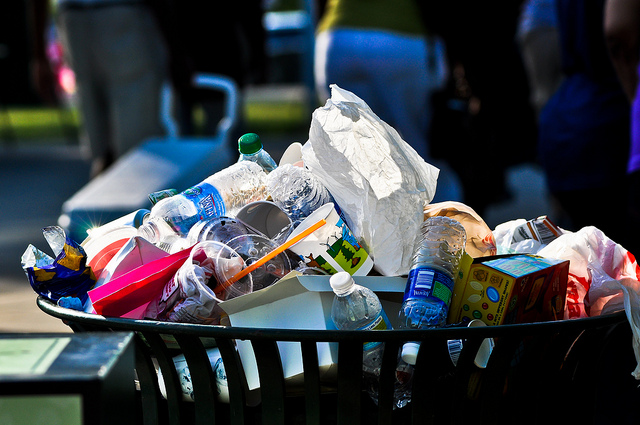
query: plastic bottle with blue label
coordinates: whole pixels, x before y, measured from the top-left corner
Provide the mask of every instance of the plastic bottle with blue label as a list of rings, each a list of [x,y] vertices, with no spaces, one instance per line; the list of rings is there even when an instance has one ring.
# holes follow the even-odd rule
[[[269,173],[277,168],[277,164],[264,148],[262,142],[257,134],[253,133],[247,133],[240,137],[238,141],[238,149],[240,153],[238,161],[251,161],[256,163],[262,167],[266,173]]]
[[[466,232],[463,226],[457,221],[448,217],[437,216],[426,219],[421,227],[421,232],[417,239],[402,305],[399,314],[400,327],[404,329],[424,329],[445,326],[452,295],[454,283],[465,248],[466,240]],[[408,342],[403,345],[402,358],[407,364],[414,365],[419,347],[418,342]]]
[[[138,230],[138,234],[153,243],[159,242],[164,236],[162,223],[167,223],[175,234],[181,237],[186,237],[191,227],[201,220],[212,217],[225,216],[233,217],[247,203],[267,199],[265,180],[267,175],[263,169],[254,162],[244,161],[232,165],[214,174],[198,184],[176,195],[161,200],[153,206],[145,222]]]

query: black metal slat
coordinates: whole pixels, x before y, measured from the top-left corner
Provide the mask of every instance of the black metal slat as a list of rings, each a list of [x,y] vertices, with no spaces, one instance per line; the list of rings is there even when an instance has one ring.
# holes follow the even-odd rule
[[[280,356],[278,348],[277,341],[260,339],[251,342],[256,359],[260,382],[262,413],[262,425],[268,425],[285,424],[285,399],[286,393],[283,370]]]
[[[178,377],[172,357],[164,342],[159,334],[154,332],[143,332],[144,339],[148,342],[154,353],[162,374],[165,386],[168,411],[166,415],[169,425],[180,425],[182,421],[183,410],[182,405],[182,397],[183,395],[180,382]]]
[[[414,370],[411,407],[411,424],[424,424],[443,423],[438,420],[442,412],[446,412],[446,418],[450,419],[451,406],[450,393],[441,387],[443,380],[451,373],[452,367],[447,347],[446,340],[439,338],[429,338],[421,342]]]
[[[479,383],[480,387],[480,394],[481,406],[479,414],[481,419],[480,420],[485,422],[495,420],[495,413],[497,409],[503,401],[504,397],[506,380],[513,361],[518,362],[518,353],[515,351],[523,349],[523,335],[511,335],[501,337],[496,339],[494,348],[486,368]]]
[[[338,374],[337,417],[338,421],[337,425],[359,425],[361,421],[362,363],[363,353],[363,340],[345,340],[339,342],[338,355]]]
[[[188,366],[193,387],[195,419],[194,425],[198,425],[215,424],[216,418],[217,392],[214,387],[216,382],[207,353],[200,339],[196,336],[176,335],[175,338],[183,352]]]
[[[496,344],[487,368],[479,372],[478,400],[461,406],[480,423],[487,420],[495,421],[495,411],[509,405],[508,401],[513,399],[513,377],[521,377],[518,365],[525,367],[528,362],[517,362],[520,348],[535,354],[535,347],[522,343],[537,334],[542,342],[556,334],[562,333],[561,344],[541,360],[549,365],[549,385],[565,382],[575,391],[593,366],[582,358],[585,352],[596,356],[607,330],[620,323],[627,323],[625,313],[576,320],[473,328],[447,328],[428,330],[396,330],[379,334],[385,343],[418,340],[443,352],[418,359],[418,365],[415,369],[412,408],[414,423],[424,423],[431,419],[429,410],[440,400],[425,396],[436,391],[455,398],[464,393],[463,385],[468,373],[458,369],[453,380],[454,392],[449,387],[443,391],[439,385],[450,384],[450,380],[434,381],[445,362],[442,355],[446,354],[446,339],[480,340],[487,337],[495,338]],[[338,343],[338,424],[361,424],[362,402],[367,396],[362,397],[362,342],[369,340],[370,336],[360,331],[326,331],[238,328],[111,318],[64,309],[40,297],[37,304],[45,313],[61,319],[72,326],[74,331],[101,330],[132,330],[146,335],[162,369],[169,396],[169,403],[159,403],[158,417],[172,424],[180,423],[180,410],[181,392],[177,378],[170,373],[175,373],[169,351],[159,338],[156,342],[151,335],[165,334],[174,335],[183,334],[201,337],[214,338],[218,341],[227,372],[231,401],[231,424],[238,425],[248,422],[244,393],[246,383],[238,355],[233,346],[233,339],[243,339],[260,344],[260,340],[275,345],[275,341],[298,341],[311,345],[320,340]],[[565,359],[560,359],[564,344],[570,345],[572,336],[585,331],[571,348]],[[381,395],[387,399],[387,387]],[[168,404],[170,415],[165,414]],[[436,363],[429,364],[429,357]],[[476,369],[470,378],[478,374]],[[322,415],[328,409],[321,408]],[[462,352],[461,359],[468,355]],[[280,393],[284,399],[284,388]]]
[[[385,346],[378,388],[378,424],[393,424],[394,397],[394,392],[396,380],[396,370],[398,361],[399,341],[386,341]]]
[[[305,409],[306,425],[320,425],[321,401],[321,394],[317,345],[316,341],[305,341],[301,343],[302,355],[303,359],[304,379]]]
[[[151,351],[138,334],[136,334],[136,371],[140,387],[141,407],[141,412],[144,425],[155,425],[159,424],[160,419],[158,415],[160,411],[160,400],[161,396],[158,383],[158,377],[152,360]]]
[[[464,418],[464,414],[467,410],[466,408],[469,404],[470,392],[473,392],[474,385],[474,380],[481,374],[478,368],[474,363],[478,350],[484,339],[481,337],[472,337],[464,340],[463,345],[453,372],[453,388],[451,396],[452,405],[451,416],[451,424],[462,424],[468,422],[468,418]]]
[[[235,342],[228,338],[217,338],[216,343],[219,348],[226,374],[229,394],[230,408],[230,425],[244,425],[246,416],[246,396],[245,391],[247,386],[242,365],[235,347]]]

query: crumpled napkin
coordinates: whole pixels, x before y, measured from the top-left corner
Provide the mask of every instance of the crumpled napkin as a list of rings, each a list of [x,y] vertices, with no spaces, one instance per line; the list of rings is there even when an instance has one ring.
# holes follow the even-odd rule
[[[332,84],[331,89],[332,95],[323,107],[317,109],[313,112],[308,143],[303,146],[302,155],[304,163],[328,189],[342,212],[350,229],[374,260],[374,268],[383,275],[394,276],[408,274],[415,238],[423,221],[423,205],[431,201],[435,193],[439,170],[426,162],[412,147],[401,138],[398,132],[378,117],[364,101],[351,92]]]

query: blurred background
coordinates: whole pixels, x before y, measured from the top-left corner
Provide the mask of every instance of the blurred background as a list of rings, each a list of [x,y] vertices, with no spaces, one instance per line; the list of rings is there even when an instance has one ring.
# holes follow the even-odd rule
[[[69,332],[65,325],[39,311],[35,304],[36,294],[32,291],[21,267],[20,258],[30,243],[49,253],[41,229],[45,226],[56,225],[62,203],[89,181],[90,162],[80,148],[82,117],[78,110],[74,70],[64,61],[62,47],[53,20],[47,27],[47,54],[56,79],[59,102],[55,107],[43,101],[34,88],[31,77],[30,32],[27,10],[28,0],[5,2],[0,18],[0,186],[2,205],[0,212],[0,332]],[[313,54],[315,31],[320,5],[310,0],[269,0],[262,3],[265,12],[262,19],[265,32],[265,73],[261,82],[248,84],[243,89],[242,117],[245,131],[259,133],[265,147],[277,162],[288,145],[294,141],[307,142],[312,111],[327,99],[318,99],[313,76]],[[552,212],[544,176],[532,155],[505,169],[506,196],[492,198],[481,214],[490,228],[509,220],[520,218],[529,219]],[[203,127],[204,111],[195,110],[195,125]],[[444,200],[466,201],[461,187],[456,187],[451,193],[457,193],[457,198]]]

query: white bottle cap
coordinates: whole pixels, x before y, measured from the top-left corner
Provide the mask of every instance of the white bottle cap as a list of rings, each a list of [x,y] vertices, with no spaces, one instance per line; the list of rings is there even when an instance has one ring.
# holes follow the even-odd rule
[[[354,283],[352,276],[346,271],[342,271],[335,274],[330,277],[330,284],[334,292],[339,295],[347,293],[349,289]]]
[[[412,366],[416,364],[417,357],[420,345],[417,343],[412,342],[408,342],[403,345],[402,352],[401,356],[403,361]]]

